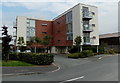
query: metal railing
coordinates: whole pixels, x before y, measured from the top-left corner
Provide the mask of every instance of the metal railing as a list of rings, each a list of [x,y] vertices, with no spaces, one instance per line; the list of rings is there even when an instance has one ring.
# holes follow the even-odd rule
[[[83,12],[83,18],[93,18],[93,16],[92,12],[88,11],[89,12]]]
[[[90,25],[83,25],[83,31],[91,31],[89,32],[93,31],[93,29],[92,25],[88,24]]]

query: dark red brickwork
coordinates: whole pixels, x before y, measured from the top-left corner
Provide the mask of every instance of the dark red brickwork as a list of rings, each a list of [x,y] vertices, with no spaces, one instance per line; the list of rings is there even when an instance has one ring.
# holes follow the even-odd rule
[[[66,31],[67,33],[66,22],[66,16],[65,15],[53,21],[53,37],[54,37],[53,41],[53,45],[56,46],[71,46],[72,45],[72,41],[68,40],[67,41],[67,36]]]
[[[47,35],[54,36],[52,35],[53,31],[52,33],[53,30],[52,29],[53,25],[52,27],[53,23],[53,21],[49,21],[41,20],[36,20],[36,28],[35,35],[38,37],[42,40],[45,35]],[[52,40],[51,43],[50,45],[52,45]],[[45,25],[46,24],[48,25]]]
[[[35,31],[36,35],[37,36],[41,38],[39,39],[43,39],[43,38],[46,32],[46,35],[51,35],[52,36],[52,40],[50,46],[72,46],[73,45],[73,41],[71,40],[67,40],[67,36],[66,31],[67,33],[66,24],[66,19],[65,15],[53,21],[38,20],[36,20],[36,33]],[[41,25],[43,24],[48,24],[46,25]]]

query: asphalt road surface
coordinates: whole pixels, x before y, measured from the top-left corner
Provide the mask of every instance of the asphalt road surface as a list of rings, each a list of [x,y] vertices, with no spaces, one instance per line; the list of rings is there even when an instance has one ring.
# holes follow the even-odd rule
[[[64,83],[74,81],[118,81],[118,57],[117,55],[111,56],[105,55],[88,58],[82,59],[70,59],[68,58],[64,55],[56,55],[55,58],[55,64],[59,66],[60,68],[59,70],[54,72],[43,74],[36,74],[26,75],[10,76],[3,76],[3,81],[60,81],[60,83]]]

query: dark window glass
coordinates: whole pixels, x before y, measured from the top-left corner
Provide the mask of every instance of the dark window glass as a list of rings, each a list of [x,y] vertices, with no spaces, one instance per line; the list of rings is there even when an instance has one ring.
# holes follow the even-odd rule
[[[47,34],[47,32],[42,32],[43,34]]]
[[[73,22],[72,21],[72,10],[70,13],[69,11],[66,15],[66,24]]]

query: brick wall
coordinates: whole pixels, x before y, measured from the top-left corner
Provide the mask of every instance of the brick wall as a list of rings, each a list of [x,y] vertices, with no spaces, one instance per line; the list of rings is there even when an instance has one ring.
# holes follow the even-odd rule
[[[52,27],[53,22],[51,21],[40,20],[36,20],[36,31],[35,32],[36,36],[37,36],[42,40],[46,34],[47,35],[54,36],[52,35],[53,31],[52,33],[53,30],[52,29],[53,25]],[[52,40],[51,43],[50,45],[52,45]],[[46,24],[47,24],[47,25],[46,26]]]
[[[66,22],[66,16],[65,15],[53,21],[53,38],[54,36],[53,41],[53,46],[69,46],[73,45],[73,41],[69,40],[67,40],[67,36],[66,31],[67,33]]]

